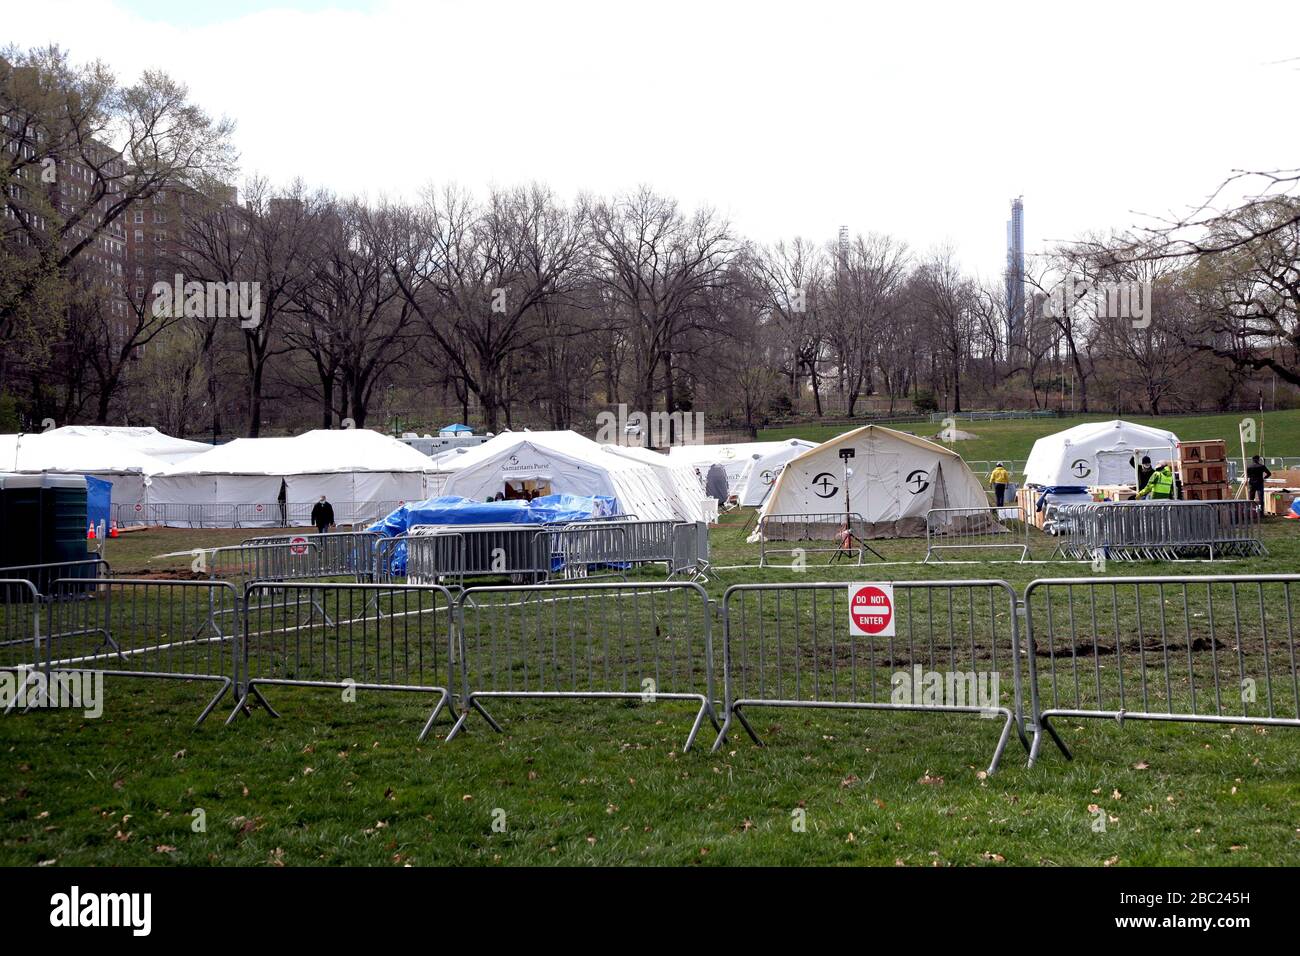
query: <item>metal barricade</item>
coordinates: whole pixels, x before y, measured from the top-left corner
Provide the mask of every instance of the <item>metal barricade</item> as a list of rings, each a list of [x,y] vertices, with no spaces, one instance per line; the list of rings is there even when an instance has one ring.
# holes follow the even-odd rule
[[[1054,717],[1136,720],[1290,726],[1300,727],[1300,699],[1293,594],[1300,589],[1300,575],[1228,575],[1220,576],[1035,579],[1026,590],[1027,642],[1034,735],[1029,764],[1037,759],[1045,732],[1068,759],[1070,752],[1051,723]]]
[[[357,690],[437,694],[437,701],[417,739],[424,741],[440,713],[451,703],[452,672],[452,598],[448,589],[434,585],[311,583],[275,584],[285,597],[284,603],[265,605],[254,601],[257,591],[270,582],[250,582],[245,591],[244,637],[237,681],[237,702],[226,722],[230,722],[254,700],[278,717],[260,689],[269,685],[317,688],[342,688],[354,694]]]
[[[850,636],[851,597],[870,585],[832,583],[735,585],[723,596],[725,721],[712,749],[722,746],[736,721],[756,744],[763,745],[745,713],[755,707],[810,708],[979,714],[1004,721],[987,772],[995,773],[1014,726],[1026,748],[1016,593],[1001,580],[892,582],[893,601],[880,636]],[[1002,683],[1010,673],[1010,692]]]
[[[496,525],[459,525],[443,526],[419,525],[408,529],[408,572],[413,552],[419,546],[414,539],[457,534],[463,543],[459,566],[438,564],[437,568],[446,568],[445,574],[461,576],[506,575],[522,581],[543,581],[549,574],[549,563],[536,545],[537,525],[500,524]]]
[[[0,578],[28,580],[39,594],[46,594],[50,592],[55,581],[67,578],[105,578],[111,576],[111,569],[104,557],[96,555],[84,559],[66,562],[56,562],[0,568]]]
[[[29,684],[39,672],[45,656],[41,644],[41,597],[31,580],[24,578],[0,578],[0,710],[6,714],[19,707],[27,707]]]
[[[370,579],[374,572],[375,548],[381,536],[375,532],[330,532],[324,533],[263,536],[246,539],[241,543],[240,548],[281,547],[290,558],[297,557],[306,559],[292,563],[289,569],[295,578],[321,578],[351,576],[359,583]],[[275,578],[276,574],[257,574],[258,578]]]
[[[832,563],[851,555],[856,565],[861,565],[866,551],[867,524],[859,513],[828,512],[800,514],[771,514],[762,516],[759,520],[757,534],[760,547],[760,567],[768,566],[768,554],[795,554],[830,553]],[[788,548],[774,547],[772,542],[803,542],[808,541],[835,541],[836,548],[816,548],[800,547]]]
[[[453,584],[460,589],[464,586],[466,558],[466,539],[464,534],[446,529],[429,529],[418,527],[401,540],[405,544],[405,578],[412,583]]]
[[[1019,561],[1024,562],[1028,557],[1028,522],[1022,508],[1015,506],[993,507],[984,508],[955,508],[929,509],[926,514],[926,553],[923,563],[941,560],[939,552],[953,550],[986,551],[998,549],[1007,549],[1020,552]]]
[[[607,568],[618,571],[645,564],[664,564],[669,577],[684,574],[694,576],[702,572],[697,535],[701,524],[668,520],[644,521],[632,519],[616,521],[605,520],[576,522],[558,527],[548,527],[537,533],[537,549],[550,571],[566,578],[588,577],[594,569]]]
[[[56,581],[44,604],[47,621],[43,667],[52,680],[59,674],[100,671],[109,676],[216,682],[221,686],[195,722],[201,724],[231,686],[240,635],[240,594],[230,583],[217,581],[152,581],[125,579],[73,579]],[[223,627],[224,618],[232,623]]]
[[[714,705],[714,671],[711,603],[700,585],[687,582],[555,584],[515,587],[471,587],[458,596],[456,611],[463,684],[461,713],[447,740],[459,734],[472,710],[477,712],[499,733],[502,727],[483,706],[483,701],[503,698],[536,699],[623,699],[654,703],[662,701],[689,701],[700,705],[682,750],[689,751],[706,716],[718,728]]]
[[[619,575],[634,564],[629,555],[632,551],[629,534],[633,527],[630,522],[586,524],[544,529],[535,533],[535,545],[546,562],[551,575],[557,574],[564,579],[587,578],[603,569]]]
[[[194,549],[196,560],[194,567],[209,574],[212,578],[233,579],[242,584],[250,580],[281,581],[315,578],[321,564],[318,557],[319,547],[315,542],[304,541],[291,543],[244,544],[206,549]]]
[[[1156,560],[1169,561],[1203,558],[1266,556],[1267,550],[1259,538],[1260,520],[1257,509],[1249,501],[1141,501],[1058,504],[1053,513],[1053,532],[1062,538],[1057,550],[1064,559],[1091,560],[1099,556],[1115,561]]]

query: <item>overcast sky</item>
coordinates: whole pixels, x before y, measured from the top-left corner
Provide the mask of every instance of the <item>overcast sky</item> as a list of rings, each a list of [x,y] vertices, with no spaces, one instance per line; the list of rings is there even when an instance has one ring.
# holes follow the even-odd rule
[[[456,0],[216,0],[28,0],[5,4],[5,35],[23,47],[56,41],[79,60],[103,58],[126,80],[145,68],[162,68],[184,82],[206,110],[234,118],[241,168],[283,182],[297,176],[340,193],[413,198],[424,184],[454,182],[475,191],[540,179],[562,194],[612,193],[646,183],[691,205],[710,203],[752,239],[833,238],[839,226],[893,233],[920,251],[950,243],[966,266],[990,278],[1002,271],[1009,198],[1025,196],[1027,248],[1183,207],[1203,196],[1234,168],[1300,167],[1300,2],[855,3],[789,2],[460,2]]]

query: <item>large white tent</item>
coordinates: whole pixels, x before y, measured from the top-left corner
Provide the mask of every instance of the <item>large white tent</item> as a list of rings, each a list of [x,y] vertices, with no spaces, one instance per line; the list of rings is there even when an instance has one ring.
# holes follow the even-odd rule
[[[154,427],[138,426],[70,425],[54,429],[49,434],[69,436],[92,436],[104,438],[142,453],[167,464],[174,464],[199,454],[205,453],[213,448],[211,444],[168,436]]]
[[[721,465],[726,473],[730,493],[737,494],[743,473],[755,456],[763,456],[789,446],[791,442],[796,442],[806,449],[816,448],[815,443],[798,439],[726,444],[708,444],[674,445],[669,448],[670,458],[688,463],[698,470],[702,478],[707,475],[709,468],[715,464]]]
[[[372,519],[398,501],[420,500],[428,496],[427,473],[431,459],[400,441],[367,429],[315,430],[293,438],[240,438],[155,473],[148,497],[154,506],[209,505],[252,505],[255,510],[242,509],[239,524],[251,526],[277,526],[281,520],[278,502],[283,481],[286,507],[296,516],[323,494],[329,499],[339,524]],[[154,507],[151,511],[169,524],[188,524],[183,508]]]
[[[718,502],[705,494],[704,485],[693,466],[682,462],[675,462],[664,454],[637,446],[605,445],[604,449],[609,452],[646,465],[654,471],[665,493],[675,499],[682,520],[715,522],[718,517]]]
[[[880,426],[870,425],[842,434],[786,462],[760,512],[760,520],[751,540],[758,540],[763,524],[761,518],[770,515],[826,515],[827,536],[833,535],[837,526],[835,518],[846,513],[845,479],[846,463],[840,456],[841,450],[852,449],[853,457],[847,461],[847,511],[863,520],[866,538],[924,536],[927,510],[943,508],[990,508],[984,487],[957,453],[932,442]]]
[[[736,484],[732,488],[740,505],[754,507],[761,506],[774,485],[776,478],[786,463],[810,449],[817,446],[813,443],[798,439],[777,443],[779,447],[765,453],[756,452],[751,455]]]
[[[39,433],[0,435],[0,470],[17,473],[45,473],[91,475],[108,480],[113,484],[112,500],[115,504],[142,505],[147,499],[147,490],[150,476],[166,466],[164,462],[140,451],[130,445],[95,433],[80,433],[61,428]]]
[[[1108,484],[1134,483],[1135,479],[1135,463],[1144,455],[1150,456],[1154,466],[1165,460],[1176,461],[1178,438],[1172,431],[1118,420],[1104,422],[1086,423],[1041,438],[1036,441],[1026,462],[1024,476],[1025,483],[1046,487],[1083,487]]]
[[[688,500],[663,483],[654,467],[604,447],[572,431],[504,432],[463,454],[444,456],[432,465],[440,472],[432,477],[430,493],[484,500],[525,489],[543,494],[601,495],[616,498],[621,511],[648,520],[701,520],[701,502]]]

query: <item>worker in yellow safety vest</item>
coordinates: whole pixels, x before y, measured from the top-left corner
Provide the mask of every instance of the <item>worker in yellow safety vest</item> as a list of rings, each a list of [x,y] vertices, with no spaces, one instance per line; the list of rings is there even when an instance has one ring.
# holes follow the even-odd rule
[[[1174,477],[1170,464],[1165,462],[1153,472],[1144,488],[1138,492],[1136,497],[1140,498],[1149,496],[1153,500],[1168,500],[1174,498]]]
[[[988,477],[995,493],[997,507],[1003,506],[1007,487],[1010,481],[1010,474],[1004,466],[1000,460]]]

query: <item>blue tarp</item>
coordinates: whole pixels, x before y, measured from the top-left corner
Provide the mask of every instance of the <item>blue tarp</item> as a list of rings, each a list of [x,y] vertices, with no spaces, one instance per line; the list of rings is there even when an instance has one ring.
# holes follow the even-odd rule
[[[111,499],[112,483],[107,480],[89,475],[85,476],[87,497],[87,520],[95,526],[97,534],[101,533],[101,528],[106,532],[111,523]]]
[[[619,513],[616,499],[604,496],[589,497],[560,494],[540,497],[530,501],[518,500],[483,502],[457,496],[445,496],[403,505],[366,530],[390,537],[400,536],[412,527],[419,525],[558,524],[611,516]],[[394,548],[390,571],[400,575],[405,569],[405,543]]]
[[[472,433],[472,428],[460,423],[456,423],[451,425],[443,427],[440,431],[441,435],[449,434],[468,433]]]

